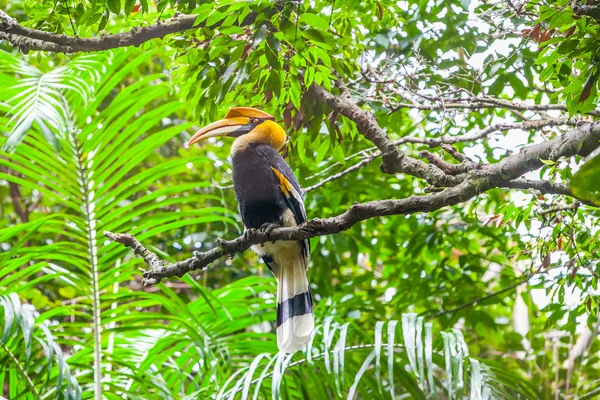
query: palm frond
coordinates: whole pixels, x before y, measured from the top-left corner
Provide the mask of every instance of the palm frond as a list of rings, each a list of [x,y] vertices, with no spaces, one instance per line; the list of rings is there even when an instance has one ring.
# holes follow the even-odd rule
[[[57,398],[61,397],[65,399],[81,399],[82,390],[75,376],[71,375],[71,369],[64,357],[61,348],[56,342],[54,337],[45,325],[35,323],[35,311],[32,306],[21,303],[17,295],[12,293],[7,295],[0,296],[0,312],[5,316],[0,321],[0,330],[3,334],[0,338],[0,386],[10,388],[9,398],[17,398],[26,394],[33,395],[37,398],[44,398],[53,394]]]
[[[8,52],[0,51],[0,74],[10,75],[14,76],[12,85],[6,85],[1,92],[0,100],[6,103],[10,108],[7,112],[11,117],[7,124],[11,128],[7,139],[3,145],[2,150],[10,153],[21,143],[35,123],[45,137],[57,151],[61,149],[59,138],[74,128],[70,105],[74,100],[73,95],[86,107],[94,92],[94,84],[99,81],[100,75],[99,70],[103,64],[111,62],[109,58],[103,55],[84,55],[79,57],[62,67],[57,68],[45,73]]]
[[[377,321],[372,343],[348,343],[347,331],[349,326],[353,335],[362,336],[356,327],[347,323],[341,324],[329,318],[317,329],[319,334],[305,352],[297,355],[273,354],[258,354],[249,365],[238,370],[226,381],[216,397],[218,399],[250,398],[250,387],[254,389],[254,399],[262,392],[263,397],[288,398],[284,393],[306,393],[312,398],[369,398],[395,398],[407,396],[414,399],[439,398],[456,398],[487,399],[500,394],[502,398],[535,398],[535,393],[521,376],[491,366],[468,355],[468,348],[460,331],[455,329],[447,332],[441,332],[443,347],[434,351],[434,342],[431,333],[432,324],[413,314],[404,314],[402,318],[402,342],[395,342],[398,321]],[[384,344],[384,328],[387,323],[388,342]],[[314,380],[306,378],[315,371],[319,371]],[[337,338],[337,344],[332,347],[331,342]],[[387,366],[387,374],[382,371]]]

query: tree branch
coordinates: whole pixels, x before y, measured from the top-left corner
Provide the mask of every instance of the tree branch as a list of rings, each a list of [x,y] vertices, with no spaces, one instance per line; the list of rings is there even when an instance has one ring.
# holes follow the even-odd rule
[[[575,15],[582,16],[588,16],[596,19],[600,18],[600,5],[596,4],[583,4],[583,2],[571,1],[571,7]]]
[[[23,27],[16,20],[0,10],[0,38],[8,41],[14,46],[18,47],[25,52],[33,50],[67,53],[100,51],[129,46],[138,46],[150,40],[162,38],[169,34],[185,31],[194,28],[204,27],[204,23],[193,25],[198,15],[177,15],[167,20],[143,27],[136,27],[127,32],[87,38],[76,37]],[[252,24],[256,18],[256,13],[252,12],[238,25],[243,26]],[[221,25],[217,23],[213,27]]]
[[[553,194],[574,197],[572,192],[568,185],[560,183],[555,183],[545,180],[514,179],[515,180],[502,184],[502,188],[514,189],[531,190],[535,190],[541,193],[546,194]],[[592,206],[594,204],[588,203]]]
[[[448,188],[441,192],[422,196],[412,196],[399,200],[381,200],[360,204],[354,204],[345,212],[337,216],[323,219],[312,219],[296,227],[287,227],[275,228],[268,234],[258,230],[250,229],[242,236],[230,241],[219,240],[218,247],[206,252],[197,252],[194,257],[176,263],[163,266],[162,262],[156,262],[155,257],[144,257],[151,269],[143,273],[143,284],[148,285],[159,283],[162,278],[177,276],[181,277],[187,272],[204,268],[214,261],[222,257],[247,250],[253,245],[271,241],[288,240],[303,240],[318,236],[338,233],[348,229],[360,221],[379,216],[407,214],[432,211],[467,200],[477,194],[473,187],[462,185]],[[132,235],[122,234],[114,234],[108,231],[104,233],[107,238],[132,248],[138,254],[147,254],[151,252],[143,246],[139,247],[138,242]]]

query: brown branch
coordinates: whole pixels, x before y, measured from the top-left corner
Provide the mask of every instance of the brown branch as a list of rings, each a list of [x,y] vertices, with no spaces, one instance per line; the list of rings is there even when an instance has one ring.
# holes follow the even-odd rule
[[[579,203],[594,207],[598,206],[592,202],[575,197],[568,185],[560,183],[556,183],[545,180],[516,179],[512,181],[502,184],[500,188],[528,190],[533,190],[543,194],[551,194],[571,197],[576,199]]]
[[[130,247],[134,252],[136,254],[142,257],[146,263],[150,266],[157,267],[163,265],[163,261],[154,253],[149,250],[138,241],[133,235],[127,234],[114,234],[108,231],[104,231],[104,235],[109,239],[116,242],[120,243],[127,247]]]
[[[556,160],[577,155],[585,156],[600,146],[600,122],[572,130],[561,136],[549,141],[523,148],[520,152],[507,157],[495,164],[481,166],[479,169],[470,171],[465,179],[458,185],[446,188],[440,192],[419,196],[415,195],[399,200],[379,200],[366,203],[356,203],[345,212],[337,216],[323,219],[312,219],[296,227],[285,227],[277,228],[268,233],[252,229],[248,230],[243,236],[231,241],[218,240],[218,247],[206,252],[197,252],[194,257],[172,264],[166,265],[153,253],[144,247],[131,235],[105,232],[105,236],[134,249],[135,253],[142,256],[150,267],[144,274],[144,284],[149,285],[158,283],[164,277],[181,276],[190,271],[205,268],[212,262],[222,257],[245,251],[253,245],[277,240],[303,240],[318,236],[334,234],[347,230],[360,221],[377,217],[393,215],[406,215],[421,212],[429,212],[466,201],[492,188],[510,186],[511,182],[528,172],[540,168],[543,164],[541,160]],[[525,188],[525,183],[538,184],[531,181],[517,180],[516,187]]]
[[[170,34],[185,31],[194,28],[204,27],[204,23],[193,25],[198,15],[177,15],[170,19],[146,26],[133,28],[129,31],[114,34],[85,38],[53,33],[21,26],[16,20],[0,10],[0,38],[8,41],[25,52],[33,50],[67,53],[100,51],[129,46],[138,46],[152,39],[160,39]],[[251,24],[255,21],[257,14],[251,11],[238,26],[243,26]],[[212,27],[220,26],[219,22]]]
[[[23,198],[20,190],[20,186],[12,181],[8,181],[9,189],[9,193],[14,210],[21,220],[21,221],[25,223],[29,221],[29,215],[30,211],[26,205],[27,204],[22,204]],[[4,166],[0,166],[0,171],[4,172],[10,175],[17,176],[19,175],[16,172]]]
[[[596,4],[584,4],[580,2],[576,1],[572,1],[571,6],[575,15],[582,16],[588,16],[596,19],[600,18],[600,5]]]
[[[394,143],[400,144],[407,143],[423,144],[432,147],[437,147],[445,144],[450,145],[459,143],[476,141],[487,137],[494,133],[513,129],[528,130],[540,130],[547,127],[564,125],[573,126],[583,123],[591,123],[591,120],[576,120],[565,118],[546,118],[537,120],[529,120],[517,123],[498,123],[478,131],[461,135],[453,136],[449,136],[441,138],[430,138],[408,137],[402,138]]]
[[[379,216],[407,214],[432,211],[467,200],[477,194],[474,187],[463,184],[458,186],[448,188],[441,192],[423,196],[413,196],[399,200],[381,200],[360,204],[354,204],[345,212],[335,217],[309,220],[297,227],[288,227],[276,228],[267,234],[259,230],[250,229],[242,236],[231,241],[219,241],[219,246],[206,252],[197,252],[194,257],[176,263],[163,266],[161,261],[156,261],[157,256],[144,247],[131,235],[105,232],[105,236],[128,247],[132,247],[136,253],[142,255],[151,269],[143,273],[144,284],[149,285],[156,284],[163,278],[175,276],[181,276],[190,271],[204,268],[214,261],[225,256],[244,251],[253,245],[271,241],[286,240],[303,240],[318,236],[334,234],[348,229],[360,221]],[[148,257],[148,252],[155,257]]]
[[[374,144],[380,151],[382,155],[382,163],[380,167],[382,172],[391,174],[403,173],[424,179],[435,187],[448,187],[455,186],[463,182],[466,178],[466,174],[454,175],[447,175],[439,168],[434,165],[428,164],[407,155],[400,150],[395,142],[391,140],[387,134],[379,125],[374,115],[370,112],[360,109],[347,94],[336,96],[318,85],[313,85],[310,90],[317,100],[327,105],[334,111],[352,120],[356,125],[358,132]],[[517,164],[536,169],[542,165],[539,159],[528,158],[527,148],[523,148],[521,153],[510,157],[517,157],[521,162]],[[562,152],[560,144],[556,147],[547,148],[541,159],[547,159],[555,154]],[[484,102],[489,102],[498,105],[514,104],[503,100],[484,98],[477,98]],[[485,166],[489,170],[507,167],[505,159],[496,164]],[[598,128],[597,124],[586,123],[581,124],[582,128],[573,131],[583,131],[593,126],[595,135]],[[521,169],[514,169],[514,175],[509,179],[501,179],[501,181],[506,182],[519,178],[523,173],[519,173]],[[594,139],[590,139],[588,146],[592,148],[590,152],[598,146],[592,145]],[[506,171],[499,171],[498,176],[507,177]],[[570,147],[578,145],[569,141]],[[538,149],[535,145],[529,147]],[[559,143],[555,140],[550,143]]]
[[[456,175],[463,174],[476,167],[477,164],[470,162],[463,162],[460,164],[453,164],[448,162],[444,160],[438,156],[428,151],[421,151],[420,155],[441,170],[447,175]]]
[[[545,180],[516,179],[512,181],[502,184],[502,188],[516,189],[529,190],[535,190],[545,194],[552,194],[563,195],[573,197],[573,194],[569,187],[565,184],[555,183]]]
[[[9,191],[12,203],[16,213],[20,218],[23,223],[29,222],[29,213],[27,208],[23,206],[21,202],[23,198],[21,194],[19,185],[13,182],[9,181]]]
[[[471,160],[466,157],[456,149],[450,145],[445,143],[441,145],[441,148],[459,162],[459,163],[472,162]]]
[[[474,133],[467,134],[442,138],[434,138],[410,136],[405,136],[392,142],[397,145],[404,144],[419,144],[426,145],[433,148],[440,146],[461,163],[465,160],[456,157],[457,151],[450,146],[451,144],[474,141],[486,137],[495,132],[504,130],[515,129],[529,130],[534,129],[541,129],[548,126],[569,125],[576,126],[578,122],[572,119],[561,118],[551,119],[531,120],[519,123],[499,123]],[[312,191],[361,168],[367,165],[382,155],[381,151],[377,151],[343,171],[325,179],[304,189],[305,192]],[[367,148],[345,158],[346,161],[361,154],[366,154],[378,147]],[[341,162],[337,162],[315,175],[315,177],[336,166],[341,165]],[[593,122],[585,120],[578,123]],[[458,153],[458,157],[463,156]]]

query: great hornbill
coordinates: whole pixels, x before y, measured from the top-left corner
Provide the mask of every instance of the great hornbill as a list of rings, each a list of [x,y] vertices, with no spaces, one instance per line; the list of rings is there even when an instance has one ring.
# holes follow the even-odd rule
[[[276,226],[296,226],[306,220],[306,215],[301,188],[291,169],[278,152],[284,145],[286,138],[284,130],[274,121],[274,117],[256,108],[231,108],[225,119],[212,123],[195,133],[189,141],[188,146],[205,139],[222,136],[236,137],[231,148],[233,171],[233,182],[242,221],[246,228],[269,230]],[[309,240],[302,241],[280,241],[251,246],[253,250],[258,253],[277,280],[277,341],[279,349],[286,352],[293,352],[300,349],[311,339],[314,328],[313,306],[307,276],[307,272],[310,255]]]

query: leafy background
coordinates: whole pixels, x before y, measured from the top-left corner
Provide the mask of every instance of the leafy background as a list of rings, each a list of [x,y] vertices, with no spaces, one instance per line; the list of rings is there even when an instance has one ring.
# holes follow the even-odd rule
[[[0,316],[0,381],[6,398],[270,398],[529,398],[592,398],[600,389],[598,346],[594,333],[585,355],[571,362],[568,357],[586,332],[597,331],[598,210],[575,204],[572,199],[493,190],[470,202],[431,213],[368,220],[341,234],[312,239],[313,259],[309,277],[316,303],[317,335],[307,350],[289,357],[277,354],[272,328],[274,280],[251,252],[213,264],[209,269],[151,287],[142,287],[138,268],[145,265],[129,251],[105,240],[102,231],[131,232],[165,259],[188,258],[193,250],[213,249],[217,237],[234,238],[243,232],[231,186],[228,143],[218,142],[187,150],[182,146],[196,127],[222,117],[230,106],[257,106],[273,114],[288,131],[287,159],[305,188],[315,184],[374,153],[350,121],[333,114],[304,93],[313,82],[333,90],[337,77],[346,81],[355,101],[374,112],[393,138],[456,136],[521,117],[505,109],[419,111],[396,107],[409,96],[462,92],[520,102],[564,104],[573,119],[595,109],[597,102],[597,21],[575,16],[566,1],[505,7],[504,3],[406,1],[313,2],[79,1],[8,1],[4,10],[26,26],[82,37],[125,30],[183,13],[195,14],[203,27],[134,48],[71,56],[34,52],[24,55],[0,41],[0,124],[4,133],[0,163]],[[376,162],[308,192],[308,217],[336,216],[352,203],[424,193],[427,185],[412,177],[382,175]],[[493,163],[520,146],[554,136],[562,127],[542,131],[507,131],[492,137],[455,145],[478,161]],[[599,199],[592,180],[599,163],[596,157],[572,181],[581,198]],[[546,165],[535,177],[567,182],[583,159]],[[428,146],[403,143],[403,150],[414,155]],[[254,23],[238,27],[250,14]],[[564,208],[558,212],[543,212],[552,207]]]

